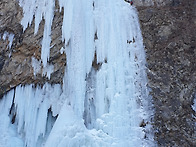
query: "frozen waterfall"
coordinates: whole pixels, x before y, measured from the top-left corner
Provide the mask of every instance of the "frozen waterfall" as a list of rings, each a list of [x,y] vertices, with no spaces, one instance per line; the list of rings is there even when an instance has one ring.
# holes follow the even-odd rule
[[[121,0],[83,0],[79,1],[73,0],[58,0],[60,7],[60,11],[64,10],[62,30],[62,41],[65,41],[65,51],[67,59],[67,64],[63,81],[63,85],[51,85],[47,83],[42,87],[33,85],[18,86],[6,94],[0,101],[0,147],[20,147],[24,146],[31,147],[37,147],[41,146],[50,147],[119,147],[154,146],[153,139],[153,132],[150,124],[153,113],[152,109],[152,104],[147,87],[147,79],[145,71],[145,53],[136,8]],[[37,33],[41,20],[45,18],[45,22],[41,54],[41,60],[47,74],[52,72],[47,70],[47,66],[51,66],[47,61],[50,55],[51,27],[53,21],[54,13],[55,0],[19,0],[19,4],[23,9],[24,16],[21,22],[24,30],[32,23],[33,17],[35,17],[35,35]],[[37,66],[41,66],[41,61],[35,61],[38,62]],[[34,67],[34,69],[39,69],[39,67]]]

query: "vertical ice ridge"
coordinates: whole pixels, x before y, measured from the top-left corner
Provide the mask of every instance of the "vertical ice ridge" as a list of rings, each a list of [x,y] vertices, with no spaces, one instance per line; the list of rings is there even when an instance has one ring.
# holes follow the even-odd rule
[[[102,142],[96,141],[93,145],[92,143],[94,139],[91,135],[97,134],[99,139],[103,139],[102,146],[142,146],[144,142],[144,132],[140,125],[143,119],[147,119],[142,115],[146,110],[144,105],[148,98],[149,99],[147,90],[145,94],[146,84],[145,65],[145,55],[136,10],[122,1],[91,1],[86,1],[74,2],[73,13],[70,42],[66,49],[67,61],[67,66],[65,76],[64,83],[68,89],[66,91],[67,101],[64,105],[64,108],[59,115],[59,119],[55,125],[46,143],[49,146],[55,142],[62,146],[69,142],[71,146],[78,145],[91,146],[95,146],[96,142],[99,144]],[[76,134],[69,135],[69,128],[77,129],[77,125],[81,127]],[[96,51],[97,69],[95,67],[91,67],[95,51]],[[76,125],[75,120],[80,120],[84,117],[84,123],[80,122]],[[60,132],[66,136],[61,135],[57,137],[56,132]],[[91,2],[93,9],[87,9]],[[83,143],[81,140],[92,140],[89,142]],[[84,124],[89,129],[94,129],[93,131],[85,129]],[[109,143],[108,145],[103,138],[103,135]],[[88,133],[88,137],[83,134]],[[80,137],[81,133],[85,136]],[[91,41],[94,37],[94,43]],[[63,121],[67,123],[66,127]],[[95,34],[95,36],[91,35],[88,34]],[[65,128],[62,130],[59,128]],[[89,88],[94,88],[93,90]],[[61,138],[59,142],[59,137]]]
[[[41,57],[43,64],[44,68],[45,67],[47,66],[47,62],[49,59],[50,55],[50,51],[51,35],[50,37],[51,33],[51,28],[54,15],[53,12],[54,14],[54,8],[55,4],[54,0],[47,0],[45,4],[44,18],[45,20],[44,32],[43,36],[42,45]]]
[[[0,118],[1,118],[0,121],[0,146],[3,147],[19,146],[23,146],[23,142],[21,138],[19,136],[14,129],[15,129],[15,126],[12,125],[9,116],[10,114],[11,116],[10,112],[11,106],[12,108],[12,104],[14,97],[14,89],[11,90],[11,91],[4,95],[2,99],[0,99],[0,113],[1,111]]]
[[[43,63],[43,65],[44,69],[47,65],[47,60],[48,62],[50,54],[51,32],[51,28],[53,19],[55,2],[54,0],[42,0],[44,1],[36,0],[20,0],[19,3],[20,5],[23,9],[23,17],[21,23],[23,26],[23,31],[25,31],[26,30],[28,26],[30,26],[33,20],[34,15],[35,17],[35,25],[34,34],[37,34],[40,22],[41,22],[43,18],[45,21],[43,38],[42,42],[41,59]]]
[[[63,21],[62,30],[62,41],[65,41],[65,45],[69,45],[68,44],[70,40],[72,27],[73,19],[73,13],[74,5],[73,0],[59,0],[60,10],[60,12],[63,7],[64,9]]]

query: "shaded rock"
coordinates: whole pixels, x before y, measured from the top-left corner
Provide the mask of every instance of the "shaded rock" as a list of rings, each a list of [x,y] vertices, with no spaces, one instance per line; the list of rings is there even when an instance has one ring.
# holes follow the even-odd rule
[[[185,1],[181,0],[166,0],[161,2],[161,0],[155,2],[153,6],[149,7],[145,5],[138,5],[139,15],[142,30],[144,45],[145,45],[148,68],[149,87],[152,89],[151,94],[153,98],[155,108],[154,127],[156,131],[155,138],[159,146],[193,146],[196,144],[195,137],[196,139],[195,124],[195,113],[190,106],[193,104],[193,94],[196,90],[196,66],[195,62],[196,56],[196,36],[195,31],[196,25],[194,21],[196,20],[195,13],[196,4],[194,0]]]

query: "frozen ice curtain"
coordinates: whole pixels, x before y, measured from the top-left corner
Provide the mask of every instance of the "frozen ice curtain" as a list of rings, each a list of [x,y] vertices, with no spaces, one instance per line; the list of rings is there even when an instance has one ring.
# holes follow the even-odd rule
[[[3,143],[9,146],[9,141],[13,136],[20,146],[37,147],[41,146],[50,147],[88,147],[120,147],[153,146],[153,136],[150,123],[153,113],[151,109],[152,104],[147,87],[147,79],[145,71],[145,53],[136,9],[122,0],[83,0],[79,1],[73,0],[59,0],[60,9],[57,11],[64,11],[63,17],[62,34],[62,42],[65,42],[65,51],[67,59],[67,64],[63,81],[63,85],[51,85],[47,83],[42,87],[30,85],[20,86],[9,92],[0,102],[0,108],[2,115],[0,115],[1,124],[0,129],[5,128],[2,132],[5,134],[6,139],[2,141],[2,137],[0,137],[0,145]],[[24,30],[32,23],[33,17],[35,17],[35,36],[38,31],[39,25],[43,18],[45,22],[41,53],[41,60],[43,64],[43,69],[49,66],[48,59],[50,54],[51,32],[51,27],[53,20],[56,2],[53,0],[19,0],[19,4],[23,9],[24,16],[21,22]],[[37,61],[33,65],[36,70],[41,62]],[[147,121],[145,127],[140,124]],[[8,130],[14,133],[4,133]],[[11,122],[14,116],[15,120]]]

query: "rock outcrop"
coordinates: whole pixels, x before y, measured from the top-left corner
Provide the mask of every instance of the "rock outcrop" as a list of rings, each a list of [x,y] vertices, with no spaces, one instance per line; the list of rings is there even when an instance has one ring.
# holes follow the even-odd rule
[[[145,47],[146,51],[148,71],[149,87],[152,89],[151,94],[154,100],[155,112],[154,124],[155,132],[155,140],[157,140],[159,146],[194,146],[196,135],[195,131],[196,129],[194,115],[195,117],[195,112],[193,111],[191,106],[193,103],[194,96],[196,92],[196,66],[195,62],[196,56],[196,8],[196,0],[190,0],[186,1],[180,0],[165,0],[164,3],[160,3],[149,6],[145,6],[140,4],[137,5],[143,37]]]
[[[0,64],[0,98],[6,92],[20,84],[28,84],[32,83],[37,84],[44,84],[46,81],[50,83],[62,83],[62,79],[64,75],[65,64],[66,62],[66,58],[65,54],[61,54],[60,50],[64,45],[61,40],[61,30],[63,15],[63,10],[61,13],[57,11],[55,13],[54,21],[53,21],[51,38],[52,38],[50,55],[49,64],[51,64],[53,68],[53,72],[51,73],[50,80],[46,75],[46,73],[43,68],[39,69],[33,69],[37,67],[36,66],[33,68],[32,64],[38,64],[42,66],[41,61],[37,61],[41,59],[41,42],[43,37],[44,23],[44,19],[40,24],[38,32],[35,36],[34,31],[34,19],[31,25],[24,31],[21,24],[21,20],[23,16],[23,10],[19,5],[17,0],[1,0],[0,3]],[[13,41],[8,38],[14,35]],[[57,4],[56,9],[59,9]]]

